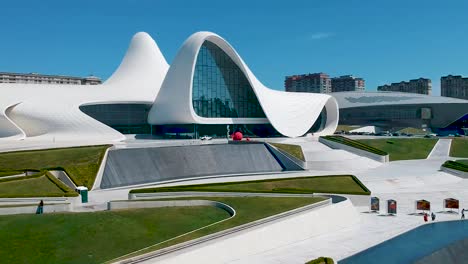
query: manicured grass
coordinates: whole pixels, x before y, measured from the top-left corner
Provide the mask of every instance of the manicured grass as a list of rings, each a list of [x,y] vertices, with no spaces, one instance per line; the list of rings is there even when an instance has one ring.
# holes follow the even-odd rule
[[[350,175],[340,175],[336,176],[323,176],[296,178],[277,179],[239,182],[191,185],[168,187],[161,187],[131,190],[130,193],[170,192],[192,191],[219,192],[250,192],[273,193],[328,193],[351,194],[356,194],[369,195],[370,191],[354,176]]]
[[[465,172],[468,172],[468,160],[464,160],[450,161],[451,160],[447,161],[441,166],[443,166],[447,168],[453,169]]]
[[[173,240],[157,245],[151,247],[126,257],[134,256],[159,249],[184,242],[194,239],[202,237],[206,235],[214,233],[241,225],[264,218],[301,207],[324,200],[323,198],[317,197],[235,197],[195,197],[193,198],[177,198],[182,200],[193,199],[203,199],[219,201],[231,205],[236,211],[236,216],[226,221],[200,230]],[[173,199],[164,199],[167,200],[175,200]]]
[[[77,196],[78,194],[64,185],[59,182],[58,180],[54,180],[53,176],[47,175],[42,174],[43,175],[22,178],[12,181],[8,181],[0,182],[0,198],[11,197],[47,197],[54,196],[52,197],[71,196]]]
[[[339,136],[323,136],[324,139],[339,143],[353,147],[359,149],[372,153],[383,156],[387,155],[388,153],[384,151],[383,150],[369,145],[364,143],[357,140],[353,140],[345,137]]]
[[[417,135],[423,135],[427,134],[427,132],[423,130],[418,128],[409,127],[402,129],[396,132],[403,133]]]
[[[30,169],[42,170],[52,168],[63,168],[77,186],[81,185],[86,186],[90,189],[92,188],[94,181],[105,151],[110,146],[106,145],[103,146],[94,146],[70,148],[54,149],[27,151],[0,153],[0,170],[5,171],[14,171]]]
[[[433,148],[437,141],[437,139],[415,138],[387,138],[385,139],[365,139],[355,140],[362,143],[384,151],[390,154],[389,155],[390,161],[402,160],[421,159],[425,159],[429,154]]]
[[[450,152],[450,156],[455,157],[464,157],[468,158],[468,139],[464,138],[457,138],[452,140]]]
[[[274,143],[268,143],[276,147],[281,150],[286,152],[296,158],[300,160],[305,161],[305,159],[301,146],[297,145],[290,144]]]
[[[170,207],[166,208],[140,209],[121,211],[111,211],[87,213],[0,216],[0,259],[5,263],[100,263],[196,229],[229,217],[228,213],[224,210],[212,207]]]

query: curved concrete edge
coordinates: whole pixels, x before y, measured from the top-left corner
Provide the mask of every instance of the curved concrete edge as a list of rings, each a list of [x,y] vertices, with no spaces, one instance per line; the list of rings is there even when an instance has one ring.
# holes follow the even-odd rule
[[[95,180],[93,185],[92,190],[99,190],[100,188],[100,186],[104,172],[107,161],[109,151],[112,149],[116,149],[116,147],[114,146],[110,146],[112,147],[107,148],[105,152],[98,170]]]
[[[190,260],[194,263],[226,263],[238,259],[242,259],[263,252],[318,236],[344,228],[350,227],[358,223],[360,219],[359,215],[350,201],[347,199],[335,204],[331,204],[331,199],[300,208],[244,225],[239,227],[224,231],[202,238],[195,244],[191,244],[169,252],[162,252],[158,254],[155,252],[148,254],[143,258],[129,262],[120,262],[123,263],[136,263],[158,257],[163,257],[164,263],[186,263]],[[230,232],[234,229],[240,229],[234,232]],[[253,229],[247,226],[252,224]],[[248,227],[248,232],[240,232],[245,231]],[[198,245],[195,247],[189,247],[194,245]]]
[[[325,139],[323,137],[319,137],[319,142],[324,144],[334,149],[340,149],[351,152],[352,153],[357,155],[366,157],[380,162],[385,163],[389,162],[389,156],[388,154],[384,156],[376,154],[356,148],[343,144]]]
[[[468,178],[468,172],[466,172],[454,169],[448,168],[442,165],[441,164],[440,170],[453,175],[459,177],[464,178]]]
[[[112,201],[108,202],[108,210],[128,209],[145,208],[175,207],[182,207],[205,206],[209,206],[219,208],[229,213],[232,218],[237,214],[234,208],[226,204],[220,202],[207,200],[184,200],[162,201],[150,201],[144,200],[140,201],[136,200],[125,200],[123,201]]]
[[[115,263],[137,263],[172,253],[180,250],[189,249],[193,246],[211,242],[217,239],[220,239],[228,236],[233,235],[242,231],[253,229],[254,230],[263,226],[266,224],[273,224],[285,218],[293,217],[295,215],[327,205],[331,205],[331,197],[329,199],[285,212],[255,221],[239,226],[235,227],[212,234],[196,239],[165,248],[135,257],[131,258],[122,261],[112,262]]]
[[[370,205],[370,201],[371,195],[356,195],[344,194],[340,194],[320,193],[315,193],[315,195],[322,196],[333,196],[344,197],[350,200],[352,204],[356,207],[360,207],[364,206],[369,207]]]
[[[265,141],[265,145],[268,150],[272,153],[283,166],[286,170],[306,170],[307,168],[307,162],[305,162],[294,157],[288,153],[279,149],[276,147],[272,145]]]

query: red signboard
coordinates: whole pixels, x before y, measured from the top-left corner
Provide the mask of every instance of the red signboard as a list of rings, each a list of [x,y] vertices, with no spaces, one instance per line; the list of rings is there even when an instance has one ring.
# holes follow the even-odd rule
[[[452,198],[446,198],[448,199],[444,199],[444,204],[445,208],[454,209],[459,209],[459,200]]]
[[[429,211],[430,209],[430,202],[426,200],[420,200],[416,201],[416,209],[418,210]]]

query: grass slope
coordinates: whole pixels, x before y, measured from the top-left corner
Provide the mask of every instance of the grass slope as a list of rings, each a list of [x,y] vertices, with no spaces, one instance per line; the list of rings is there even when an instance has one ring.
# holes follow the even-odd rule
[[[58,167],[64,169],[75,183],[77,185],[81,185],[86,186],[91,189],[106,149],[110,146],[104,145],[106,146],[94,146],[70,148],[54,149],[27,151],[0,153],[0,171],[15,171],[27,169],[34,169],[39,170]]]
[[[283,197],[205,197],[196,197],[194,198],[178,198],[183,200],[192,199],[205,199],[218,201],[231,205],[236,211],[236,216],[233,218],[226,221],[200,230],[173,240],[160,244],[128,256],[126,257],[134,256],[152,251],[198,238],[214,233],[231,228],[254,221],[281,213],[324,200],[323,198],[315,197],[303,197],[299,198]]]
[[[297,145],[290,144],[274,143],[268,143],[276,147],[281,150],[286,152],[296,158],[300,160],[305,161],[305,159],[301,146]]]
[[[437,141],[437,139],[406,138],[402,139],[392,138],[387,138],[385,139],[365,139],[355,140],[365,144],[384,151],[390,154],[389,155],[390,161],[402,160],[421,159],[425,159],[429,154]]]
[[[87,213],[0,216],[0,259],[5,263],[99,263],[156,243],[229,217],[228,213],[223,210],[212,207],[171,207],[167,208],[141,209],[122,211],[111,211]]]
[[[27,178],[23,180],[19,180],[3,182],[0,182],[0,197],[32,197],[55,196],[64,196],[65,192],[62,190],[55,184],[43,175],[39,177]]]
[[[195,191],[220,192],[256,192],[279,193],[329,193],[352,194],[358,194],[367,195],[371,193],[355,176],[349,175],[340,175],[336,176],[323,176],[279,179],[236,182],[228,183],[217,183],[209,184],[191,185],[168,187],[161,187],[131,190],[131,193],[166,192]]]
[[[468,139],[463,139],[457,138],[452,140],[450,152],[450,156],[455,157],[463,157],[468,158]]]

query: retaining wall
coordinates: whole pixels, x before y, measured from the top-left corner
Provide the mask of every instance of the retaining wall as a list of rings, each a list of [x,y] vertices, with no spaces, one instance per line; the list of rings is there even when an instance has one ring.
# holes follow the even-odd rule
[[[325,139],[321,136],[318,141],[334,149],[340,149],[348,151],[357,155],[366,157],[383,163],[389,162],[389,156],[388,154],[384,156],[376,154],[363,150],[347,145],[343,144],[333,141]]]

